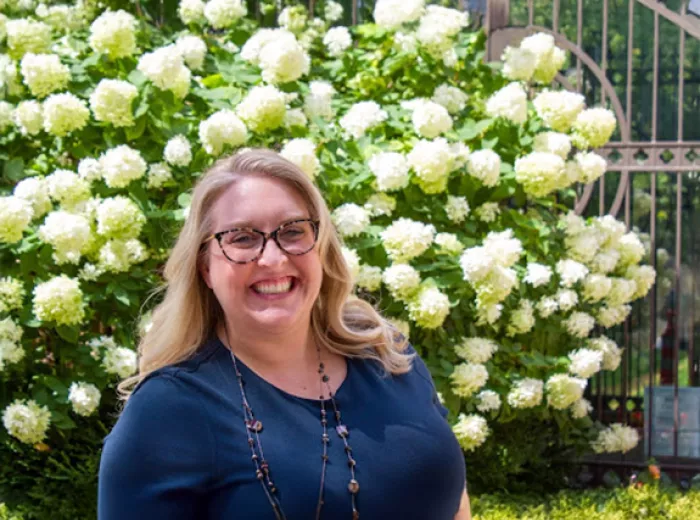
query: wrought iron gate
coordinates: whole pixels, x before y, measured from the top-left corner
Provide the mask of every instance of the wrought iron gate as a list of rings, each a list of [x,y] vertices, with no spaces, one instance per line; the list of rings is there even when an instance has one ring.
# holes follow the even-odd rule
[[[606,423],[621,422],[638,428],[642,441],[636,450],[619,457],[603,456],[585,460],[597,469],[614,468],[627,472],[646,465],[651,457],[679,480],[700,472],[700,382],[698,374],[700,327],[700,62],[700,1],[598,0],[584,4],[583,0],[530,0],[526,1],[488,0],[485,21],[488,36],[488,60],[498,60],[504,48],[537,31],[552,34],[558,46],[569,51],[572,60],[567,71],[555,78],[564,88],[585,94],[588,104],[603,104],[615,112],[620,133],[599,152],[608,159],[608,172],[599,181],[581,188],[575,210],[581,214],[613,214],[647,235],[651,263],[659,273],[655,287],[644,301],[637,303],[629,320],[612,333],[625,352],[621,366],[617,372],[598,374],[588,391],[599,419]]]

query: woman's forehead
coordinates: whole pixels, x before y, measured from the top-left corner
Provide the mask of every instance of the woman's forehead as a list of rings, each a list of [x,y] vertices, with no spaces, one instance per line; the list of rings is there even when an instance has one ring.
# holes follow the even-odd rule
[[[296,218],[309,218],[309,211],[302,195],[289,185],[280,180],[266,177],[243,177],[227,188],[214,205],[213,212],[214,219],[219,226],[249,226],[274,225]]]

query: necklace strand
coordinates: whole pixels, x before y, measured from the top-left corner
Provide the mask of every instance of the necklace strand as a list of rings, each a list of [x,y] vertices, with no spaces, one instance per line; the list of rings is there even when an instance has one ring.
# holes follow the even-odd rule
[[[342,423],[341,414],[329,382],[330,378],[325,373],[325,367],[321,360],[320,348],[317,344],[316,348],[319,364],[320,415],[322,428],[322,463],[319,494],[315,519],[319,520],[324,502],[323,497],[327,465],[329,460],[328,449],[330,438],[327,427],[328,423],[326,405],[323,394],[323,387],[325,383],[333,410],[336,426],[336,432],[343,442],[351,477],[347,487],[351,495],[352,515],[352,520],[359,520],[359,514],[356,498],[359,491],[359,484],[356,478],[355,469],[357,463],[353,457],[352,449],[348,441],[349,431],[346,425]],[[277,520],[287,520],[277,496],[277,489],[272,480],[269,464],[265,459],[260,434],[263,428],[262,422],[256,419],[252,408],[249,403],[244,389],[245,383],[239,370],[236,358],[231,348],[227,330],[225,330],[226,337],[236,377],[241,394],[248,444],[251,449],[251,458],[255,466],[255,473],[273,509]]]

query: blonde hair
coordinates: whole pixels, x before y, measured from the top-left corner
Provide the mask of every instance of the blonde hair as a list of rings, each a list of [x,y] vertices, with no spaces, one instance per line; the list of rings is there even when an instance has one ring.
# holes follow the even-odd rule
[[[211,208],[224,191],[239,179],[246,176],[262,176],[280,180],[297,191],[305,201],[312,218],[319,221],[318,250],[323,269],[322,285],[311,315],[311,329],[315,340],[330,351],[350,357],[374,359],[390,374],[400,374],[410,371],[412,355],[403,354],[408,342],[369,303],[353,296],[352,276],[342,254],[341,243],[331,222],[330,213],[320,192],[301,169],[271,150],[250,149],[217,161],[199,181],[193,191],[189,213],[164,269],[164,283],[153,295],[163,294],[163,298],[153,311],[152,324],[139,343],[139,374],[120,382],[119,393],[127,399],[133,388],[155,370],[189,359],[211,336],[225,315],[212,290],[206,285],[198,269],[206,251],[202,246],[203,240],[214,232]]]

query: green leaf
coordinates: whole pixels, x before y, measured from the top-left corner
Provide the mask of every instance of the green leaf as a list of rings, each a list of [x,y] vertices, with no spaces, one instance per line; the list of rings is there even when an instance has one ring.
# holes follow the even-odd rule
[[[24,166],[24,160],[20,158],[15,158],[5,162],[3,170],[3,176],[8,179],[12,181],[17,182],[23,178]]]
[[[67,415],[61,412],[53,410],[51,414],[51,419],[52,425],[58,428],[63,430],[72,429],[76,427],[75,422]]]
[[[56,330],[60,337],[66,341],[72,343],[76,343],[78,342],[80,330],[79,330],[78,326],[56,325]]]

